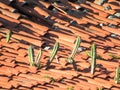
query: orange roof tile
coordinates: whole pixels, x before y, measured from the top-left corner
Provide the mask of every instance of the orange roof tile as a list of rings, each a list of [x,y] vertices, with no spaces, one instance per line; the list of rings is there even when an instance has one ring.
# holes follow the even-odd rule
[[[119,62],[120,54],[119,52],[120,48],[120,42],[119,44],[120,38],[119,34],[120,32],[120,18],[119,11],[120,2],[117,0],[108,0],[105,2],[98,0],[87,1],[81,0],[21,0],[0,0],[0,89],[6,90],[10,89],[11,90],[30,90],[28,89],[37,90],[62,90],[60,89],[67,90],[67,89],[74,90],[96,90],[101,87],[104,89],[119,90],[120,85],[115,83],[113,78],[115,77],[116,68],[120,66],[120,60]],[[40,62],[41,67],[39,69],[35,66],[30,66],[28,51],[29,46],[33,46],[34,50],[34,58],[36,57],[38,52],[41,47],[42,51],[42,56]],[[67,60],[70,56],[74,47],[77,36],[81,36],[81,42],[79,48],[76,53],[74,59],[77,69],[78,70],[74,71],[73,65],[67,62]],[[91,65],[90,50],[92,43],[96,44],[96,50],[97,54],[96,59],[96,66],[94,75],[90,74]],[[49,59],[51,53],[55,42],[59,42],[59,47],[58,51],[51,64],[48,70],[45,70],[46,64]],[[6,40],[8,32],[12,32],[9,42],[7,44]]]

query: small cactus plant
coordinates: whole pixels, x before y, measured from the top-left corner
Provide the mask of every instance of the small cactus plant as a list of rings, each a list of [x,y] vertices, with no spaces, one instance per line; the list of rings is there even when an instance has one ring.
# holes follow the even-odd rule
[[[117,67],[116,70],[116,74],[114,80],[116,84],[118,84],[120,79],[120,67]]]
[[[55,56],[57,53],[59,47],[59,43],[57,41],[54,46],[51,54],[49,59],[47,63],[46,70],[48,69]]]
[[[91,74],[94,74],[96,65],[96,54],[97,56],[96,52],[96,48],[95,44],[92,44],[91,49],[91,54],[90,52],[91,60]]]
[[[74,57],[80,45],[81,40],[79,36],[78,36],[76,40],[75,45],[70,56],[68,57],[67,61],[72,64],[73,64],[74,71],[75,70],[77,70],[77,68],[76,64],[74,60]]]
[[[40,59],[42,54],[42,50],[41,49],[39,50],[37,55],[35,59],[34,58],[34,51],[32,46],[30,46],[28,50],[28,54],[29,58],[30,66],[35,66],[39,68],[40,68]]]
[[[10,30],[6,35],[6,43],[8,43],[12,34],[12,32]]]

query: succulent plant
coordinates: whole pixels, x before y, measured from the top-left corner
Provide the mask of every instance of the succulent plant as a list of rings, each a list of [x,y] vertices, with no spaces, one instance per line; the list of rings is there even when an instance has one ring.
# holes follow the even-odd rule
[[[34,54],[33,47],[31,45],[28,49],[28,54],[29,58],[30,66],[34,66]]]
[[[91,74],[94,74],[96,65],[96,54],[97,56],[96,52],[96,48],[95,44],[92,44],[91,49],[91,54],[90,52],[91,56]]]
[[[39,50],[37,55],[35,59],[34,58],[35,54],[34,56],[34,50],[32,46],[31,45],[28,49],[28,54],[29,58],[30,66],[35,66],[39,68],[40,68],[40,60],[42,53],[42,49]]]
[[[114,78],[115,83],[118,84],[120,79],[120,67],[117,67],[116,70],[116,74]]]
[[[57,53],[59,47],[59,43],[57,41],[54,46],[51,54],[49,59],[47,63],[46,70],[48,69],[55,56]]]
[[[70,57],[74,58],[75,55],[80,45],[81,40],[79,36],[78,36],[76,40],[75,45],[70,56]]]
[[[40,68],[40,59],[42,55],[42,49],[39,50],[34,62],[35,66],[38,66],[36,67]]]
[[[12,34],[12,33],[13,32],[9,31],[6,36],[6,43],[8,43]]]
[[[75,70],[77,70],[77,68],[76,64],[74,60],[74,57],[80,45],[81,40],[79,36],[78,36],[76,40],[75,45],[70,56],[68,57],[67,61],[72,64],[73,64],[74,71]]]

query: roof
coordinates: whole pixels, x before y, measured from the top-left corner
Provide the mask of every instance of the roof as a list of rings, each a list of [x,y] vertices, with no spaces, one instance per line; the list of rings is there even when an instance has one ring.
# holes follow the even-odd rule
[[[120,1],[116,0],[77,0],[19,0],[0,0],[0,89],[25,90],[29,89],[34,90],[59,90],[63,89],[64,90],[80,90],[96,90],[101,87],[105,89],[119,90],[120,86],[119,84],[115,84],[114,80],[116,69],[120,64],[120,52],[119,54],[120,46]],[[34,66],[30,66],[28,55],[28,49],[30,46],[34,47],[35,57],[41,47],[42,51],[42,56],[40,60],[41,68],[38,68]],[[74,70],[73,66],[66,61],[70,55],[74,47],[77,36],[80,36],[81,42],[77,53],[74,58],[78,71]],[[96,66],[94,75],[90,74],[91,60],[87,53],[89,53],[93,42],[96,46],[97,54]],[[49,59],[49,57],[56,42],[59,42],[59,48],[57,53],[48,70],[45,70],[46,64]],[[6,42],[6,38],[8,33],[11,33],[10,41]]]

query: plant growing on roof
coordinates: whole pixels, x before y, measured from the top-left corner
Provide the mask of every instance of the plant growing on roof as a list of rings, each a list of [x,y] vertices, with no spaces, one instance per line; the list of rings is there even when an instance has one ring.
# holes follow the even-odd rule
[[[98,90],[103,90],[103,88],[101,87],[99,87]]]
[[[32,46],[31,45],[28,49],[28,54],[29,58],[30,66],[35,66],[39,68],[40,68],[40,59],[42,55],[42,49],[39,50],[37,55],[35,59],[34,58],[34,51]]]
[[[12,34],[12,32],[10,30],[6,35],[6,43],[8,43]]]
[[[114,59],[120,59],[120,57],[116,55],[112,54],[109,54],[109,56],[110,56]]]
[[[96,48],[95,44],[92,44],[91,49],[91,54],[90,52],[91,60],[91,74],[94,74],[96,65],[96,54],[97,56],[96,52]]]
[[[97,54],[96,57],[96,59],[105,60],[103,57]],[[90,57],[91,57],[91,52],[84,52]]]
[[[79,36],[78,36],[76,40],[75,45],[70,56],[68,57],[67,61],[72,64],[73,64],[74,71],[75,70],[77,70],[76,63],[75,65],[74,57],[80,45],[81,40]]]
[[[47,75],[45,76],[43,76],[43,78],[47,78],[50,79],[50,83],[54,83],[56,80],[54,78]]]
[[[74,90],[74,87],[72,86],[70,86],[66,89],[69,90]]]
[[[116,74],[114,78],[115,83],[118,84],[120,79],[120,67],[117,67],[116,70]]]
[[[49,59],[47,63],[47,65],[45,69],[47,70],[49,67],[55,56],[56,55],[59,48],[59,43],[57,41],[54,46],[51,54]]]

